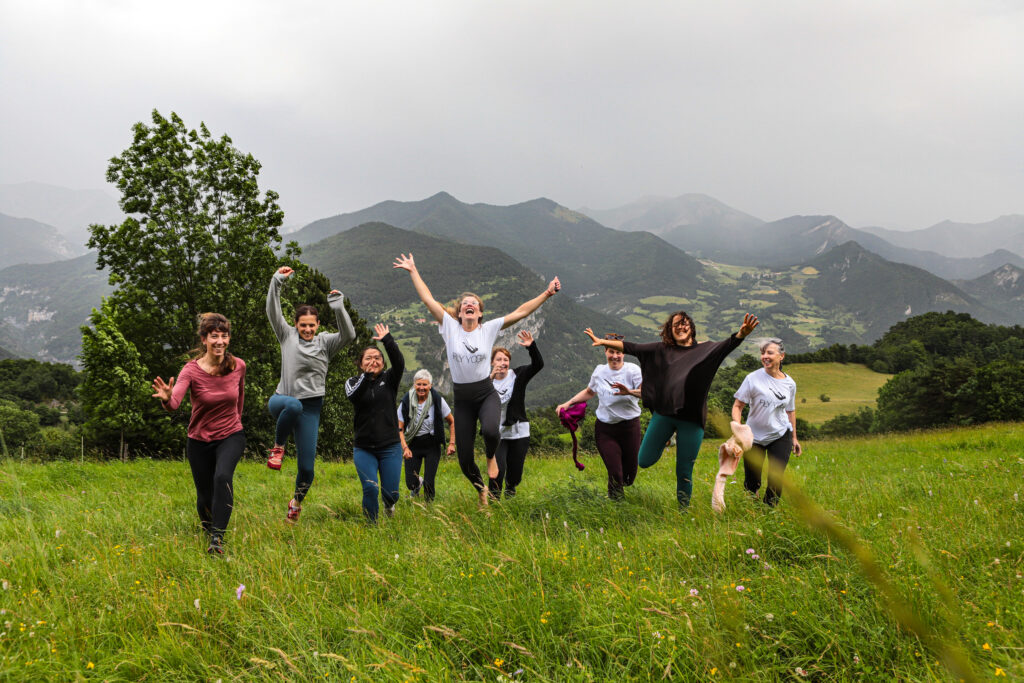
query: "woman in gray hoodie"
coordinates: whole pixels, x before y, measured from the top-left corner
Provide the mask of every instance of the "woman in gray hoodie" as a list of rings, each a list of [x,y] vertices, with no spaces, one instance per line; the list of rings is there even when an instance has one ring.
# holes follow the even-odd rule
[[[332,290],[328,296],[328,303],[335,317],[339,332],[316,334],[320,323],[317,309],[309,304],[296,307],[294,327],[284,318],[279,300],[282,283],[295,272],[289,266],[282,266],[272,277],[267,295],[266,313],[281,348],[281,377],[275,393],[268,401],[268,409],[276,421],[275,442],[269,453],[268,468],[281,470],[287,438],[292,435],[295,443],[298,466],[294,496],[288,505],[287,520],[298,521],[302,502],[313,480],[320,414],[325,393],[325,381],[330,359],[356,336],[353,324],[345,308],[343,296],[338,290]]]

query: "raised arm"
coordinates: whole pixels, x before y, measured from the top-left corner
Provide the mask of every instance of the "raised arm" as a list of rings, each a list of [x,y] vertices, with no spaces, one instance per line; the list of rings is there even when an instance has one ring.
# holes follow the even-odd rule
[[[584,331],[592,340],[592,346],[605,346],[620,351],[624,351],[624,344],[622,340],[606,339],[600,339],[593,333],[592,329],[588,327]]]
[[[545,301],[553,296],[560,290],[561,286],[558,277],[555,277],[549,284],[545,291],[536,297],[522,304],[516,309],[510,313],[504,316],[502,329],[507,328],[522,319],[531,314],[541,306]]]
[[[422,302],[425,304],[432,315],[438,323],[442,322],[445,311],[443,306],[435,300],[426,284],[423,280],[418,271],[414,262],[413,256],[411,253],[407,255],[403,254],[394,260],[393,267],[406,270],[409,272],[416,291]]]
[[[327,300],[330,307],[335,316],[336,323],[339,331],[336,336],[336,340],[331,346],[331,354],[335,353],[342,348],[351,342],[356,338],[356,333],[353,325],[344,303],[344,296],[339,290],[332,290],[329,294]]]
[[[190,383],[189,365],[187,363],[177,378],[171,377],[168,382],[164,382],[159,376],[153,381],[152,387],[154,391],[152,397],[159,399],[163,408],[168,411],[177,410],[189,389]]]
[[[283,315],[280,300],[280,292],[283,281],[292,275],[293,269],[287,266],[282,266],[273,274],[268,290],[266,302],[266,315],[279,342],[283,341],[287,336],[291,327]]]
[[[755,315],[749,314],[745,314],[743,322],[739,330],[736,334],[737,338],[742,339],[749,335],[759,324],[758,318]]]
[[[391,334],[387,325],[381,324],[376,324],[374,340],[382,343],[389,360],[391,366],[388,371],[387,383],[392,390],[397,394],[401,379],[404,373],[405,363],[404,357],[397,343]]]

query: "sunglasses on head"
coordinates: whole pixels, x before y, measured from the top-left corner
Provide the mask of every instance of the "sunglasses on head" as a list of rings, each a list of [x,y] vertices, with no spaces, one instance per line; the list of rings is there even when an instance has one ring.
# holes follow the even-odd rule
[[[620,340],[620,341],[624,339],[624,335],[615,333],[608,333],[604,335],[604,340]]]

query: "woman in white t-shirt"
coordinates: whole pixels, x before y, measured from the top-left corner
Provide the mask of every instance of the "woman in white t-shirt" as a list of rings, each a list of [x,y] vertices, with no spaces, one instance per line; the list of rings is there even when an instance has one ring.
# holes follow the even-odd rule
[[[771,506],[776,505],[782,493],[782,478],[791,453],[800,456],[802,449],[796,434],[795,400],[796,382],[780,369],[785,355],[783,342],[779,339],[768,339],[759,346],[763,368],[748,374],[735,394],[732,415],[733,421],[742,422],[742,410],[749,405],[747,423],[753,434],[754,447],[743,456],[745,490],[756,495],[761,485],[763,462],[768,459],[767,487],[764,502]]]
[[[500,400],[490,378],[490,357],[492,348],[499,332],[531,314],[560,289],[560,281],[556,276],[540,295],[524,303],[505,316],[482,322],[483,300],[475,294],[467,292],[460,296],[455,310],[447,309],[434,298],[417,270],[412,254],[401,254],[392,266],[409,272],[417,293],[439,325],[441,335],[445,342],[447,358],[453,382],[457,456],[463,473],[478,492],[480,505],[488,504],[488,489],[474,460],[474,442],[478,424],[485,443],[488,478],[498,477],[498,465],[494,457],[499,443]]]
[[[599,403],[596,409],[595,438],[597,448],[608,472],[608,496],[614,500],[621,500],[624,496],[623,487],[632,485],[638,471],[638,456],[641,440],[639,399],[642,379],[640,366],[625,362],[622,349],[605,347],[606,364],[597,366],[593,372],[588,386],[566,402],[556,407],[556,414],[573,405],[599,396]],[[616,334],[606,334],[605,339],[622,341],[623,336]]]

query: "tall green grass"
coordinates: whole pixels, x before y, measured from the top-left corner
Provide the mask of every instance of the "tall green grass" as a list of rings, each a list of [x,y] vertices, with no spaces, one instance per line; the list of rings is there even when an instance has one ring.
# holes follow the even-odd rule
[[[772,511],[743,494],[741,481],[727,486],[727,511],[719,518],[709,508],[711,482],[717,468],[710,442],[697,462],[692,508],[681,513],[674,501],[674,453],[641,474],[622,504],[605,499],[605,469],[594,456],[578,474],[567,458],[529,458],[519,497],[478,513],[470,487],[450,460],[440,468],[438,501],[428,507],[403,495],[396,516],[370,528],[361,520],[359,488],[353,466],[322,462],[298,526],[283,521],[295,474],[293,460],[278,474],[255,462],[242,463],[235,477],[237,505],[223,558],[207,557],[197,527],[189,468],[184,462],[26,464],[3,460],[0,486],[0,677],[4,680],[452,680],[956,680],[945,665],[947,647],[965,654],[969,676],[1021,678],[1024,674],[1021,488],[1024,481],[1024,425],[995,426],[849,441],[809,442],[789,470],[808,498],[870,554],[887,589],[864,573],[861,558],[807,521],[806,506],[793,495]],[[885,603],[896,598],[938,639],[916,635]]]

